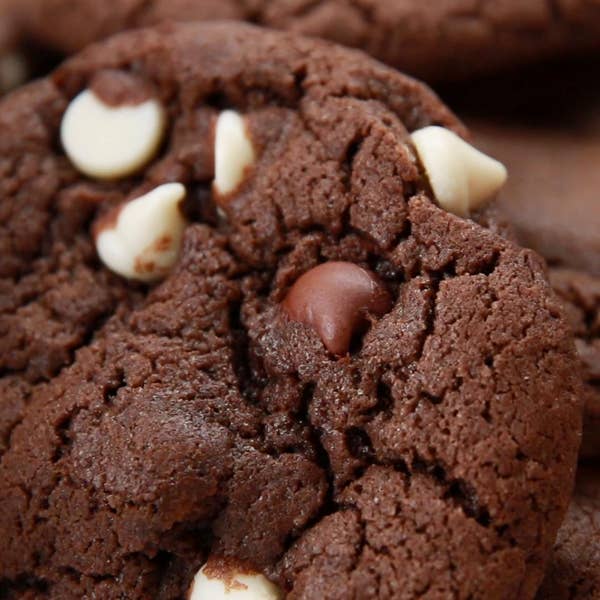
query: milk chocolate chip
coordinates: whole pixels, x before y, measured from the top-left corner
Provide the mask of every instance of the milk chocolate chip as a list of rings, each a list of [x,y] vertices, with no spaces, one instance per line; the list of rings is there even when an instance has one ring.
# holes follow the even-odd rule
[[[292,287],[283,303],[283,308],[292,320],[302,322],[314,328],[329,351],[338,356],[347,354],[353,334],[358,331],[368,323],[369,315],[381,316],[391,309],[392,301],[391,296],[375,274],[352,263],[332,261],[315,267],[300,277]]]

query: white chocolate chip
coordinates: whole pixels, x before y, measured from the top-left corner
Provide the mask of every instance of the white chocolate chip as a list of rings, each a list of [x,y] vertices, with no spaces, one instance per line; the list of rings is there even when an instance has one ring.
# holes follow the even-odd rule
[[[147,100],[139,104],[116,107],[107,105],[90,90],[85,90],[72,100],[64,115],[61,126],[61,138],[63,146],[69,158],[80,171],[89,176],[100,179],[114,179],[130,175],[145,165],[155,154],[161,141],[165,128],[165,118],[163,106],[155,99]]]
[[[227,573],[227,578],[221,578],[218,572],[213,575],[210,571],[206,572],[207,565],[204,565],[195,576],[189,595],[189,600],[279,600],[284,597],[280,590],[262,574],[256,573],[252,574],[241,572]]]
[[[466,216],[493,196],[506,183],[507,171],[503,164],[479,151],[450,130],[436,126],[430,126],[414,132],[411,137],[420,159],[424,167],[432,189],[441,207],[460,216]]]
[[[233,191],[239,186],[243,179],[247,168],[255,162],[255,151],[247,130],[244,118],[234,111],[226,110],[219,115],[215,129],[215,146],[214,150],[215,160],[215,168],[214,187],[216,192],[221,195],[225,195]]]
[[[28,68],[25,58],[19,52],[11,52],[0,56],[0,93],[5,93],[25,83],[29,77]]]
[[[151,281],[159,279],[167,275],[177,259],[183,233],[187,223],[180,210],[180,204],[186,193],[184,186],[178,183],[170,183],[159,186],[148,193],[121,206],[114,224],[108,224],[96,234],[96,249],[102,261],[108,268],[124,277],[144,281]]]

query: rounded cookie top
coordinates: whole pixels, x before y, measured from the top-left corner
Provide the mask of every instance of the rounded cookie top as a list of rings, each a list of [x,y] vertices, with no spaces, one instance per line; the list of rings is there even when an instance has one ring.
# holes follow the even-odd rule
[[[82,52],[48,79],[26,87],[0,103],[0,186],[4,216],[0,233],[2,288],[0,518],[0,586],[9,596],[179,598],[192,586],[248,586],[295,598],[413,598],[419,595],[531,599],[565,508],[579,440],[580,390],[573,341],[536,256],[441,206],[476,207],[503,170],[462,143],[463,127],[427,88],[357,53],[316,41],[232,24],[166,26],[125,34]]]
[[[526,77],[511,77],[481,90],[475,101],[478,106],[494,106],[494,111],[505,115],[497,121],[473,119],[470,124],[475,137],[482,146],[505,162],[511,174],[506,187],[498,199],[497,206],[513,227],[520,243],[539,252],[549,264],[550,281],[566,307],[568,317],[577,338],[576,344],[583,363],[586,411],[581,455],[585,457],[600,456],[600,213],[599,202],[600,176],[596,165],[600,160],[600,86],[590,82],[590,75],[598,69],[598,60],[563,69],[559,76],[554,68],[528,72]],[[577,104],[566,102],[563,94],[554,90],[567,88],[572,90],[571,97],[581,98]],[[522,81],[533,82],[525,87]]]
[[[251,2],[240,0],[119,0],[107,4],[85,0],[20,0],[13,3],[28,37],[65,53],[72,53],[92,42],[124,29],[154,24],[164,19],[187,20],[238,19],[327,39],[349,46],[357,47],[394,66],[429,80],[452,80],[535,61],[550,56],[597,48],[600,29],[600,10],[593,0],[563,0],[552,3],[542,0],[504,2],[500,5],[492,0],[481,2],[458,0],[424,3],[417,0],[394,2],[389,0],[315,1],[264,0]]]

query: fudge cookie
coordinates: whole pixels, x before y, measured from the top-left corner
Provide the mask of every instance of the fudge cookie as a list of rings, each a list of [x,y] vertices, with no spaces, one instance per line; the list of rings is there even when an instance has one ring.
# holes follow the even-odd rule
[[[534,92],[516,89],[515,94],[521,104],[511,111],[512,119],[502,118],[496,122],[479,118],[470,121],[476,138],[482,147],[500,157],[507,164],[511,175],[499,200],[499,207],[513,226],[520,242],[542,254],[548,262],[551,282],[566,306],[569,319],[577,337],[577,346],[584,365],[586,410],[582,456],[598,456],[600,452],[600,175],[598,168],[600,161],[600,87],[590,83],[590,77],[600,66],[597,61],[578,71],[563,65],[559,72],[575,71],[575,75],[556,77],[556,70],[540,73],[526,81],[534,81]],[[516,88],[503,81],[504,93],[493,87],[486,96],[478,98],[482,106],[489,106],[494,97],[499,104],[511,106],[511,99],[505,90]],[[587,104],[580,102],[573,106],[554,90],[571,89],[569,96],[587,99]],[[522,121],[536,119],[534,124],[525,125]]]
[[[546,576],[537,596],[537,600],[593,600],[600,597],[600,472],[597,465],[579,468],[575,493],[566,517],[558,535],[553,554]]]
[[[569,499],[580,434],[580,380],[572,337],[539,258],[466,217],[494,195],[507,175],[502,165],[463,142],[464,128],[427,88],[357,52],[292,35],[228,23],[163,26],[120,35],[71,59],[51,77],[15,92],[0,103],[3,291],[0,493],[0,588],[6,598],[281,598],[533,598]]]
[[[91,42],[123,29],[151,24],[163,19],[192,20],[229,18],[246,20],[272,27],[325,38],[346,45],[360,48],[389,64],[432,81],[462,78],[565,53],[600,48],[600,7],[595,0],[539,0],[499,2],[495,1],[455,0],[440,2],[373,0],[240,0],[119,0],[107,3],[94,0],[12,0],[21,16],[23,28],[29,38],[66,54],[74,52]]]
[[[556,291],[566,305],[569,319],[577,337],[577,346],[584,365],[586,414],[584,421],[584,438],[581,451],[583,457],[600,455],[600,191],[600,177],[597,167],[600,162],[600,128],[596,131],[592,128],[563,133],[542,129],[528,129],[522,126],[496,126],[476,124],[475,129],[484,147],[502,157],[511,170],[511,180],[500,200],[500,206],[515,229],[520,242],[535,249],[547,258],[549,266],[550,279]]]

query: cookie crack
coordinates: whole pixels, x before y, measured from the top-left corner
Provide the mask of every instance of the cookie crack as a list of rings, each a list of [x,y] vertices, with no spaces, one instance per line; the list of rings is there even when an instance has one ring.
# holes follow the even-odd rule
[[[14,578],[0,580],[0,598],[4,598],[8,599],[13,597],[13,595],[20,595],[29,592],[33,592],[40,595],[48,593],[51,588],[51,582],[39,577],[32,573],[24,573]]]
[[[488,507],[481,502],[475,488],[463,478],[449,477],[447,468],[438,461],[427,461],[415,451],[411,467],[410,476],[416,473],[427,476],[437,483],[444,491],[442,498],[446,501],[460,507],[465,516],[476,521],[482,527],[487,528],[493,525]]]

